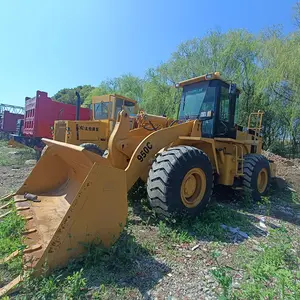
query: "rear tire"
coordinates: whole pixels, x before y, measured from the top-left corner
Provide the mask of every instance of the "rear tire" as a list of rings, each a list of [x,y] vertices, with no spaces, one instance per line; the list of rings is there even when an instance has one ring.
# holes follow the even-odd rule
[[[95,144],[91,143],[84,143],[79,146],[83,147],[86,150],[92,152],[101,156],[104,154],[104,151]]]
[[[261,196],[263,196],[267,194],[270,184],[270,178],[271,178],[269,161],[263,155],[257,154],[249,154],[244,156],[244,168],[243,185],[245,189],[251,193],[254,201],[258,201],[261,200]]]
[[[208,157],[204,152],[194,147],[188,146],[178,146],[169,149],[161,153],[154,161],[150,170],[147,182],[147,191],[150,204],[157,213],[165,217],[169,217],[177,213],[181,213],[195,216],[202,212],[207,205],[211,197],[213,184],[213,180],[212,167]]]

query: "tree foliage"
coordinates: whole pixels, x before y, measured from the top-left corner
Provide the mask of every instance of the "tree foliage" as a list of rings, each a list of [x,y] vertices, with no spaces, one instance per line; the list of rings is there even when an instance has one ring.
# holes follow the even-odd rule
[[[284,35],[281,27],[272,27],[256,35],[244,30],[232,30],[223,33],[219,30],[209,32],[203,37],[189,40],[179,45],[176,51],[171,54],[169,60],[154,68],[150,68],[146,73],[144,78],[139,78],[129,74],[112,79],[102,81],[98,87],[94,88],[87,86],[78,87],[86,104],[91,103],[92,95],[101,95],[111,93],[117,93],[138,100],[142,108],[149,113],[161,115],[165,114],[171,117],[176,117],[180,97],[173,86],[179,81],[218,70],[224,79],[235,81],[242,91],[239,103],[239,114],[240,124],[246,126],[249,113],[259,109],[265,111],[264,122],[264,147],[284,150],[288,146],[290,154],[295,155],[300,152],[300,40],[300,3],[296,3],[292,22],[295,24],[295,30],[288,35]],[[63,89],[55,95],[55,99],[68,103],[74,103],[75,89]]]
[[[75,105],[77,97],[76,96],[76,92],[77,90],[80,94],[82,103],[84,103],[86,102],[88,97],[90,94],[94,89],[95,88],[90,85],[85,85],[81,86],[77,86],[76,88],[65,88],[57,92],[53,97],[56,101],[62,102],[67,104],[71,104]]]
[[[98,96],[108,94],[119,94],[132,99],[139,101],[141,100],[143,93],[143,87],[144,81],[141,79],[130,74],[127,74],[113,79],[109,79],[101,82],[99,86],[92,90],[88,97],[86,99],[86,104],[90,104],[92,100],[92,96]]]

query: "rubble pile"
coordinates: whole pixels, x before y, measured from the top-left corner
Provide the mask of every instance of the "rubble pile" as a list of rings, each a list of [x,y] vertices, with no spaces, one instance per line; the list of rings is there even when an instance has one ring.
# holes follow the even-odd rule
[[[278,176],[284,179],[289,185],[293,186],[296,190],[300,191],[300,159],[291,159],[285,158],[268,151],[262,151],[262,154],[270,160],[274,161],[276,165],[276,170],[277,176]]]

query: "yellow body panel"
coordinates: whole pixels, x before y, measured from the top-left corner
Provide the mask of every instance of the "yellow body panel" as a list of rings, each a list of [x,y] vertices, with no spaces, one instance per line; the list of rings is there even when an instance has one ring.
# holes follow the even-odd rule
[[[64,143],[65,142],[69,144],[80,145],[84,143],[94,143],[102,149],[106,149],[107,147],[110,132],[109,131],[109,120],[98,120],[96,121],[66,121],[66,127]]]

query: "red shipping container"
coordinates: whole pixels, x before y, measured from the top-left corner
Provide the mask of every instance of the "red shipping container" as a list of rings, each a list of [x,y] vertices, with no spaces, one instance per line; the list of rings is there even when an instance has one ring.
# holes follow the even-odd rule
[[[23,133],[25,136],[36,137],[52,138],[52,128],[55,120],[76,120],[76,105],[66,104],[52,100],[46,92],[38,91],[36,93],[36,97],[32,98],[26,97],[25,100],[25,112]],[[90,120],[90,108],[80,108],[80,120]]]
[[[16,131],[17,120],[19,119],[23,119],[25,115],[12,113],[8,111],[4,111],[3,114],[0,124],[0,130],[9,133],[15,133]]]

